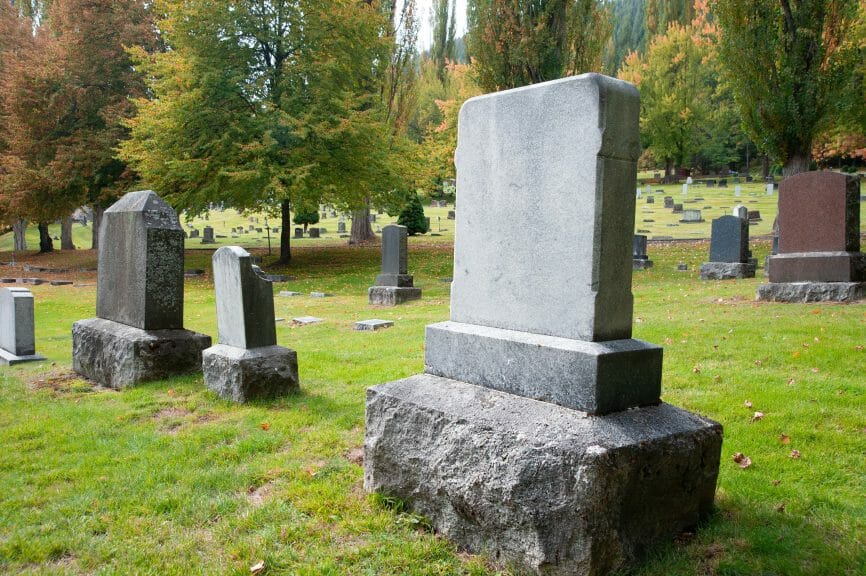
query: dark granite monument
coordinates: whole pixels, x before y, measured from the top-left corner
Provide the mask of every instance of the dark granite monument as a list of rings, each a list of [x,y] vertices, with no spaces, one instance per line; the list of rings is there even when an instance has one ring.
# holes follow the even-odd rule
[[[650,268],[653,266],[653,262],[648,258],[647,251],[647,236],[643,235],[633,235],[633,270],[642,270]]]
[[[368,295],[369,303],[375,305],[391,306],[421,298],[421,289],[414,286],[413,276],[408,273],[408,229],[404,226],[392,224],[384,227],[382,231],[382,263],[381,272],[376,279],[376,285],[369,288]]]
[[[750,255],[748,245],[749,232],[748,223],[745,219],[732,215],[726,215],[712,221],[710,249],[710,261],[703,264],[700,270],[700,279],[707,280],[753,278],[755,274],[755,264],[749,261]]]
[[[87,378],[112,388],[122,388],[136,383],[201,370],[201,351],[211,344],[211,337],[183,329],[183,233],[175,211],[153,192],[148,190],[128,193],[104,212],[100,228],[97,291],[97,317],[77,322],[72,327],[73,351],[73,369]]]
[[[779,232],[778,253],[769,259],[769,283],[758,286],[758,300],[790,302],[829,301],[853,301],[866,297],[866,255],[860,251],[860,239],[859,178],[833,172],[807,172],[785,179],[780,185],[778,226]]]

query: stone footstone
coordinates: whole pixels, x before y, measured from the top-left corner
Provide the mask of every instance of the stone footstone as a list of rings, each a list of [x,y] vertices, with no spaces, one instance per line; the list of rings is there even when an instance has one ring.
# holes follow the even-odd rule
[[[633,270],[645,270],[649,269],[653,267],[653,261],[646,259],[635,258],[632,260],[633,266]]]
[[[758,285],[757,298],[760,301],[794,303],[825,302],[854,302],[859,300],[866,299],[866,282],[794,282],[790,283],[770,283]]]
[[[72,285],[74,281],[62,280],[56,280],[50,282],[50,285],[55,286],[61,286]]]
[[[299,296],[303,295],[303,293],[294,291],[280,291],[278,295],[282,297],[292,297]]]
[[[417,300],[421,298],[421,289],[416,287],[375,286],[368,288],[368,301],[370,305],[389,306],[395,306],[413,300]]]
[[[293,318],[292,321],[293,323],[301,325],[308,325],[322,322],[324,320],[321,318],[310,316],[304,316],[302,317]]]
[[[309,297],[316,298],[324,298],[333,297],[333,293],[319,292],[311,292]]]
[[[392,327],[395,323],[389,320],[373,319],[355,322],[354,326],[354,330],[359,331],[375,331],[381,329]]]
[[[237,402],[246,402],[253,399],[275,398],[299,391],[298,363],[296,351],[280,346],[265,346],[248,349],[218,344],[205,350],[202,355],[202,366],[206,386],[223,398]]]
[[[145,330],[98,317],[75,322],[72,329],[73,345],[73,370],[89,379],[112,388],[121,389],[143,382],[162,379],[181,374],[196,372],[201,369],[202,351],[211,345],[210,336],[183,329]]]
[[[429,519],[435,530],[465,547],[549,576],[606,574],[640,558],[654,542],[694,528],[712,509],[722,440],[721,425],[666,404],[597,417],[551,404],[440,377],[422,374],[367,390],[364,489],[406,500],[413,510]]]
[[[35,346],[34,298],[31,292],[24,288],[1,288],[0,293],[0,364],[12,365],[32,361],[44,360],[45,357],[36,353]]]
[[[703,280],[715,280],[736,279],[755,278],[756,266],[751,263],[708,262],[702,264],[700,271],[700,278]]]

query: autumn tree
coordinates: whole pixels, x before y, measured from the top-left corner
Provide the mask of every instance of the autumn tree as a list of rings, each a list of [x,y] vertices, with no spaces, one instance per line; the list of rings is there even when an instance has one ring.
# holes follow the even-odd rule
[[[469,0],[468,5],[469,33],[469,51],[475,62],[480,85],[487,92],[531,84],[589,71],[600,71],[602,67],[602,55],[611,31],[610,15],[600,0]]]
[[[455,57],[456,12],[454,0],[434,0],[433,11],[433,42],[431,48],[431,58],[434,63],[439,80],[444,83],[446,79],[446,66],[449,61],[453,61]]]
[[[85,203],[108,202],[122,192],[134,179],[126,166],[115,158],[115,147],[127,134],[122,122],[134,113],[128,97],[143,93],[143,85],[126,52],[126,45],[152,45],[153,35],[144,1],[134,0],[54,0],[21,50],[10,54],[7,50],[0,89],[5,117],[4,122],[8,140],[0,177],[0,189],[9,210],[40,223],[40,251],[51,251],[53,246],[47,227],[49,222],[69,215],[73,209]]]
[[[855,73],[864,60],[864,47],[850,41],[858,21],[858,0],[719,0],[714,8],[721,28],[721,57],[747,132],[756,144],[783,165],[783,178],[809,170],[813,144],[817,136],[841,116],[863,109],[862,77]]]

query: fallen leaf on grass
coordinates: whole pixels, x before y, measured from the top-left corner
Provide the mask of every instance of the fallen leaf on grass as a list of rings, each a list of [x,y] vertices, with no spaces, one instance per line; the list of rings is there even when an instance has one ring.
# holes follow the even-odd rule
[[[811,312],[811,313],[816,315],[821,313],[821,310],[819,309],[813,309]]]
[[[721,376],[717,374],[718,375],[714,375],[713,380],[715,383],[721,382]]]
[[[762,366],[763,362],[762,360],[758,359],[759,360],[755,360],[754,363],[757,366]]]
[[[260,428],[264,431],[269,431],[270,427],[270,424],[267,422],[263,422],[260,424]]]
[[[785,510],[785,503],[783,502],[778,504],[775,507],[776,512],[781,513],[783,513]]]
[[[779,439],[781,443],[786,444],[784,445],[790,444],[790,438],[788,435],[784,434],[780,434]]]
[[[747,408],[752,408],[753,406],[752,402],[750,400],[746,400],[743,405]]]
[[[733,461],[738,464],[741,469],[745,469],[751,466],[752,462],[750,458],[742,453],[738,452],[733,455]]]
[[[764,416],[764,412],[756,411],[750,420],[750,424],[751,423],[761,420]]]
[[[795,449],[792,449],[790,456],[791,458],[796,459],[800,458],[801,455],[799,451]]]
[[[793,386],[795,384],[795,380],[794,378],[790,378],[787,383],[789,386]]]
[[[792,357],[797,358],[800,356],[800,351],[795,351],[792,353]]]
[[[774,486],[778,486],[779,485],[781,481],[777,479],[776,479],[772,481],[772,485]]]
[[[265,564],[263,560],[253,564],[250,568],[250,573],[254,575],[258,574],[264,570]]]
[[[818,373],[821,371],[817,368],[811,368],[811,371],[814,373]]]
[[[862,351],[864,350],[864,346],[862,345],[857,345],[856,347],[855,345],[855,350],[858,351]]]
[[[697,364],[692,368],[693,373],[699,374],[701,371],[701,364]]]

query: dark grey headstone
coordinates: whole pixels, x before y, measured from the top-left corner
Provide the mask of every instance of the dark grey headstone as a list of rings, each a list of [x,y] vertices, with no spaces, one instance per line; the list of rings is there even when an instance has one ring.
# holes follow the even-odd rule
[[[100,228],[100,248],[98,260],[97,316],[144,330],[179,329],[183,328],[183,233],[176,212],[151,190],[128,193],[104,212]]]
[[[646,258],[647,254],[647,236],[643,235],[633,235],[633,258]]]
[[[316,227],[313,227],[309,228],[308,233],[310,238],[319,238],[320,236],[320,229]]]
[[[712,221],[710,251],[710,262],[745,263],[748,257],[748,242],[749,234],[747,221],[736,216],[726,215]]]
[[[388,225],[383,228],[382,235],[382,274],[408,274],[408,231],[405,226],[395,225]]]
[[[271,282],[264,278],[259,268],[253,265],[249,253],[242,248],[235,246],[227,246],[216,251],[213,256],[213,271],[216,300],[219,343],[244,349],[276,345],[276,335],[274,319],[273,291]]]
[[[214,243],[214,231],[212,227],[206,226],[203,230],[203,234],[202,243]]]
[[[295,228],[294,229],[294,238],[297,239],[303,238],[303,228],[297,227]]]

